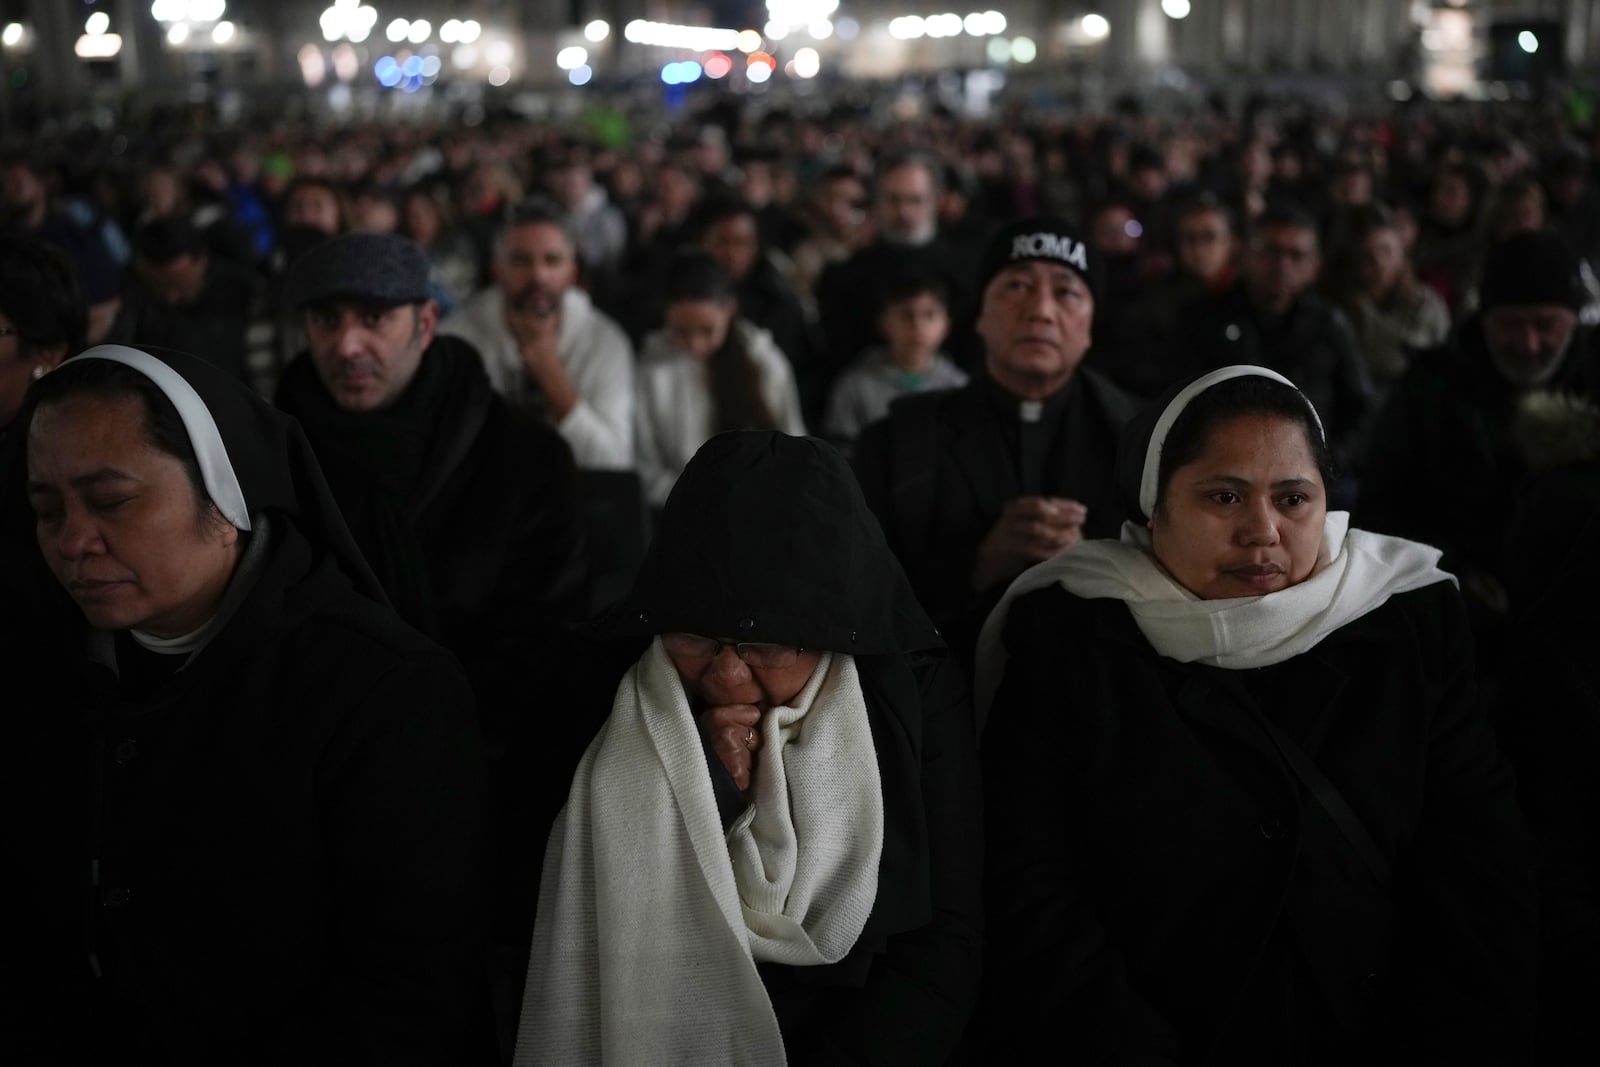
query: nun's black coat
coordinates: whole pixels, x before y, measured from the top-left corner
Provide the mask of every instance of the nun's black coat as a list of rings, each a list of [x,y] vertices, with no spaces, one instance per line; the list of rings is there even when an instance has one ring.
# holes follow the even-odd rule
[[[203,392],[221,427],[266,550],[255,583],[235,614],[186,667],[141,693],[128,686],[127,648],[118,647],[123,681],[85,655],[81,616],[63,596],[6,614],[5,650],[7,679],[31,678],[30,692],[11,690],[0,802],[6,814],[0,864],[5,934],[0,966],[0,1060],[10,1064],[112,1063],[213,1064],[435,1064],[476,1062],[488,1035],[482,932],[487,844],[487,775],[467,681],[454,658],[407,626],[382,603],[291,423],[257,401],[222,410]],[[300,466],[290,471],[268,455],[275,445]],[[203,373],[176,357],[163,357],[192,380]],[[69,645],[52,639],[64,627],[76,631]]]
[[[634,590],[602,628],[628,649],[594,691],[607,710],[621,671],[633,662],[643,635],[678,630],[852,653],[858,668],[882,778],[885,830],[877,896],[862,935],[846,959],[827,967],[760,966],[792,1063],[940,1064],[952,1055],[976,997],[980,957],[981,799],[968,687],[907,586],[841,456],[823,442],[760,432],[722,434],[703,447],[674,488]],[[720,794],[738,793],[718,758],[707,753]]]
[[[983,1031],[1000,1045],[1048,1027],[1082,1062],[1311,1065],[1362,1063],[1522,1063],[1531,1048],[1536,961],[1534,853],[1474,684],[1472,639],[1457,588],[1443,578],[1388,598],[1289,658],[1250,670],[1181,662],[1157,652],[1122,599],[1080,597],[1055,584],[1016,598],[1001,625],[1007,659],[981,743],[988,803],[990,943]],[[1189,382],[1179,381],[1129,425],[1119,449],[1116,485],[1129,510],[1143,517],[1142,477],[1158,420]],[[1281,753],[1262,722],[1271,721],[1340,794],[1382,859],[1370,864]]]
[[[1513,800],[1513,781],[1473,695],[1471,645],[1459,597],[1448,582],[1399,595],[1286,662],[1250,671],[1184,664],[1154,654],[1123,601],[1079,598],[1055,586],[1017,599],[1006,620],[1009,663],[983,738],[991,862],[989,962],[999,1041],[1047,1031],[1081,1062],[1274,1063],[1520,1063],[1530,1047],[1535,960],[1533,855]],[[1384,892],[1329,816],[1297,783],[1247,709],[1251,701],[1272,717],[1336,786],[1394,865],[1392,891]]]

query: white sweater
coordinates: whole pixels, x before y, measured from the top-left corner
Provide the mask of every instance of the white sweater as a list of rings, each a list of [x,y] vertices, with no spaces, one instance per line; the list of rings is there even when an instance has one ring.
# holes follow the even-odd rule
[[[634,357],[631,342],[617,324],[594,307],[586,291],[573,287],[563,293],[558,350],[578,396],[578,402],[555,426],[572,449],[577,466],[586,468],[628,469],[634,466]],[[479,351],[492,387],[514,403],[525,400],[531,391],[530,377],[504,319],[502,291],[496,286],[480,291],[440,323],[439,332],[464,338]]]
[[[645,339],[638,368],[637,439],[637,464],[648,500],[655,505],[662,505],[689,459],[714,433],[714,416],[705,363],[674,345],[664,331],[657,331]],[[798,436],[806,434],[791,366],[768,332],[741,319],[734,322],[759,373],[761,394],[782,432]]]

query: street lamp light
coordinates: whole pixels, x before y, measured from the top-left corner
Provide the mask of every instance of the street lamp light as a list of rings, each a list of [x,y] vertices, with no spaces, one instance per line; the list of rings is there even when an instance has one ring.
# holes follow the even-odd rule
[[[343,39],[358,43],[366,40],[378,20],[378,10],[357,0],[334,0],[334,5],[324,10],[319,21],[325,40],[331,42]],[[191,6],[196,3],[218,4],[219,0],[191,0]]]

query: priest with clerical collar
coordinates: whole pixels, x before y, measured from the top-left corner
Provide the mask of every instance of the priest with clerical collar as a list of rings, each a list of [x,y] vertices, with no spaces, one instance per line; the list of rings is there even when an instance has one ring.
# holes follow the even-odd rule
[[[964,662],[968,663],[978,627],[1005,587],[1025,569],[1065,551],[1086,537],[1115,537],[1125,516],[1112,489],[1111,476],[1119,431],[1135,409],[1131,399],[1102,375],[1079,365],[1090,346],[1099,277],[1097,258],[1078,227],[1059,219],[1031,217],[997,231],[984,252],[975,281],[982,297],[976,327],[984,352],[981,372],[963,389],[907,397],[893,404],[888,417],[865,431],[856,448],[855,463],[864,491],[922,602]]]

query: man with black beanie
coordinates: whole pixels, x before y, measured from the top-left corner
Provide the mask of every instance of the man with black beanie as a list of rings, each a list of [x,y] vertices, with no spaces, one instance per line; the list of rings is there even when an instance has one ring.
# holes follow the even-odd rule
[[[894,402],[887,417],[865,429],[854,452],[857,476],[919,598],[964,666],[970,669],[977,632],[1005,586],[1026,568],[1066,550],[1084,537],[1116,537],[1125,517],[1111,485],[1119,428],[1133,415],[1134,403],[1107,379],[1079,365],[1090,345],[1100,267],[1080,228],[1058,219],[1032,218],[1004,227],[990,238],[975,278],[982,300],[976,328],[985,355],[980,372],[962,389],[911,395]]]
[[[1461,322],[1446,345],[1418,357],[1393,389],[1375,425],[1364,456],[1358,525],[1436,545],[1445,551],[1442,566],[1459,576],[1479,640],[1479,660],[1492,672],[1502,639],[1507,604],[1503,581],[1506,531],[1526,471],[1511,442],[1511,427],[1520,402],[1535,390],[1600,401],[1600,366],[1591,329],[1580,325],[1579,314],[1587,299],[1578,257],[1562,237],[1549,230],[1520,233],[1491,249],[1483,269],[1479,310]]]

